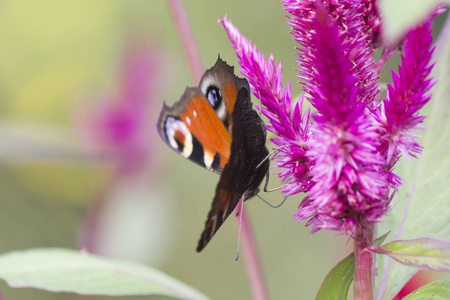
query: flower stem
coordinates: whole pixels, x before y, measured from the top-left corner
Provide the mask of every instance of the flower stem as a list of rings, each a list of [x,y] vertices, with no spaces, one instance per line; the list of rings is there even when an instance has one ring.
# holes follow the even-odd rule
[[[266,300],[269,298],[267,292],[262,270],[256,245],[255,241],[248,217],[247,213],[243,210],[241,205],[239,205],[238,208],[240,210],[239,215],[243,217],[241,222],[239,218],[235,218],[237,227],[238,229],[241,224],[242,235],[243,253],[245,266],[250,287],[252,299],[257,300]]]
[[[355,264],[353,284],[354,286],[354,299],[369,300],[373,300],[374,262],[374,254],[366,250],[366,249],[372,245],[374,233],[375,225],[358,226],[354,240],[354,248]]]
[[[199,82],[204,72],[204,68],[202,63],[197,45],[189,23],[187,15],[181,0],[168,0],[169,7],[181,42],[187,58],[191,72],[191,74],[194,79],[195,83]]]

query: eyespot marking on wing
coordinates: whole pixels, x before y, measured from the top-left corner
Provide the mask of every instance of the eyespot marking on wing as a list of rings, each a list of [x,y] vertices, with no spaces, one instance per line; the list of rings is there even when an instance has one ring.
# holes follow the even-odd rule
[[[174,133],[173,137],[178,146],[178,148],[181,152],[183,150],[186,139],[186,137],[183,132],[179,131],[180,130],[175,130]]]
[[[173,149],[178,149],[181,155],[187,158],[190,156],[193,150],[193,145],[192,136],[190,132],[186,126],[183,122],[171,116],[167,117],[165,125],[167,140]]]
[[[207,94],[207,90],[209,86],[211,86],[213,82],[213,78],[211,77],[203,77],[201,82],[200,83],[199,87],[203,94],[205,95]]]
[[[216,113],[220,120],[223,122],[225,121],[227,117],[227,113],[225,101],[222,101],[216,111]]]

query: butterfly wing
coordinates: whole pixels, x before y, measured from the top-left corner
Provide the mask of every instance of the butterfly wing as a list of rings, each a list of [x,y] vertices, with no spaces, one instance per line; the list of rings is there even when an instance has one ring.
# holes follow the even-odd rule
[[[223,125],[214,110],[198,88],[187,88],[180,100],[173,107],[164,106],[160,114],[158,125],[158,130],[160,135],[169,146],[184,157],[210,170],[221,171],[229,159],[230,153],[231,137],[228,131]]]
[[[199,87],[203,93],[210,102],[213,102],[210,96],[212,91],[218,90],[222,97],[223,101],[220,102],[220,105],[214,105],[214,110],[231,135],[232,119],[231,115],[234,109],[238,92],[243,88],[247,89],[249,92],[249,86],[247,80],[234,75],[234,67],[228,65],[219,57],[215,64],[211,69],[207,70],[200,80]]]
[[[269,154],[265,144],[266,136],[265,127],[262,121],[256,112],[252,108],[248,89],[242,88],[237,95],[235,106],[232,115],[233,126],[230,158],[222,173],[216,188],[216,192],[211,209],[208,215],[204,230],[198,244],[197,251],[200,252],[208,243],[226,219],[232,212],[239,202],[242,196],[245,200],[254,196],[259,191],[258,187],[266,175],[269,168],[269,161],[265,160]],[[257,166],[264,161],[259,167]]]
[[[247,81],[234,76],[234,68],[229,66],[219,58],[216,63],[211,69],[207,70],[201,80],[198,88],[187,88],[179,101],[171,107],[164,105],[158,121],[158,131],[163,140],[173,149],[181,155],[210,170],[220,173],[227,163],[230,156],[232,119],[231,115],[233,111],[238,89],[244,88],[249,90]]]

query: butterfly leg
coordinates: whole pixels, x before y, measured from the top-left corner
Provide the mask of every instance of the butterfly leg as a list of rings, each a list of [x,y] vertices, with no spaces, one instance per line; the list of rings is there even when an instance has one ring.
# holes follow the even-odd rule
[[[267,192],[268,191],[267,188],[269,180],[270,170],[270,168],[267,172],[265,185],[264,186],[264,192]]]
[[[277,205],[273,205],[266,200],[262,198],[262,197],[257,194],[256,196],[259,198],[272,208],[277,208],[281,206],[283,203],[284,205],[284,203],[288,197],[285,197],[283,201],[279,204]]]
[[[267,189],[269,180],[269,172],[270,174],[269,169],[266,176],[266,180],[265,185],[263,190],[265,191],[263,192],[272,192],[280,189],[286,186],[288,185],[286,184],[282,185],[278,187],[271,189]]]
[[[265,157],[256,167],[257,170],[266,160],[272,158],[270,157],[274,156],[274,152],[275,153],[279,150],[277,149],[274,150]]]
[[[269,173],[270,175],[269,169],[267,172],[265,185],[263,190],[265,191],[263,192],[269,192],[280,189],[281,188],[286,185],[270,190],[267,189],[267,188],[269,180]],[[275,205],[275,206],[271,204],[260,196],[257,194],[255,195],[271,207],[273,208],[277,208],[281,206],[286,200],[289,197],[285,197],[283,201],[278,205]]]

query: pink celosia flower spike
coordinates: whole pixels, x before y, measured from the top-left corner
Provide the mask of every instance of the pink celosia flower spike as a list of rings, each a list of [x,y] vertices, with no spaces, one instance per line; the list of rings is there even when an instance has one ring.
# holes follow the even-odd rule
[[[271,54],[268,61],[256,46],[252,45],[250,41],[245,38],[226,16],[220,20],[229,36],[231,44],[235,50],[239,59],[239,63],[242,68],[242,74],[247,78],[252,89],[253,95],[260,99],[263,106],[262,113],[270,120],[271,124],[266,128],[280,137],[272,140],[279,148],[280,153],[277,157],[277,167],[284,170],[278,174],[288,186],[284,187],[282,191],[287,195],[291,195],[299,192],[308,190],[310,185],[310,180],[307,174],[309,169],[308,164],[309,160],[305,156],[305,143],[309,136],[308,126],[309,110],[302,116],[302,107],[303,99],[301,99],[294,105],[291,97],[290,84],[288,83],[285,90],[281,82],[282,78],[282,68],[281,61],[276,68],[273,57]]]
[[[425,119],[425,116],[419,116],[418,112],[431,98],[430,89],[436,82],[429,77],[431,70],[434,64],[430,64],[431,57],[434,49],[430,49],[432,43],[431,26],[431,22],[427,22],[410,31],[407,35],[404,48],[404,55],[402,55],[402,64],[399,68],[398,75],[392,71],[393,83],[388,85],[387,95],[381,115],[382,122],[385,132],[383,139],[386,162],[388,166],[392,167],[398,159],[399,154],[416,157],[415,153],[420,153],[422,148],[416,141],[416,136],[411,133],[420,128],[419,124]]]
[[[378,75],[375,70],[376,65],[373,56],[374,34],[379,34],[379,27],[376,27],[376,23],[377,16],[372,16],[376,19],[368,18],[367,14],[376,12],[376,8],[375,4],[368,0],[360,2],[349,0],[335,0],[326,2],[327,13],[334,22],[337,28],[344,53],[351,62],[350,70],[354,75],[359,89],[357,89],[358,96],[357,97],[358,101],[369,104],[372,109],[378,104],[377,98],[378,90]],[[301,47],[297,48],[299,60],[297,61],[300,65],[298,77],[305,86],[304,90],[314,98],[313,86],[317,86],[317,76],[321,74],[317,70],[312,50],[315,48],[314,34],[315,30],[315,21],[317,13],[316,8],[321,3],[320,1],[310,0],[299,1],[295,0],[283,0],[284,10],[289,13],[288,22],[292,29],[291,33],[294,39]],[[369,27],[368,22],[375,28]]]
[[[263,106],[262,111],[272,124],[266,127],[281,138],[271,140],[278,146],[281,153],[277,158],[277,166],[283,170],[278,174],[288,186],[282,191],[287,195],[303,192],[309,192],[295,215],[297,220],[309,219],[308,224],[313,226],[313,232],[323,228],[341,231],[353,235],[357,228],[370,228],[373,223],[381,221],[387,210],[392,197],[390,187],[396,189],[402,180],[391,171],[400,154],[414,155],[421,150],[411,133],[423,119],[417,112],[431,98],[427,92],[435,82],[428,78],[431,70],[430,59],[433,50],[428,50],[431,44],[430,24],[426,23],[409,33],[406,39],[405,54],[398,75],[393,74],[394,82],[388,86],[387,99],[383,103],[379,94],[377,66],[373,58],[374,48],[378,45],[380,30],[380,17],[374,0],[355,1],[351,0],[283,0],[284,9],[289,13],[288,19],[293,39],[299,43],[298,51],[299,77],[305,93],[295,106],[292,101],[289,82],[285,90],[281,83],[281,64],[275,66],[272,54],[267,61],[258,48],[250,43],[225,16],[221,21],[239,58],[243,73],[249,81],[254,95],[260,99]],[[315,124],[309,124],[309,110],[302,117],[301,106],[305,97],[318,112],[313,117]]]
[[[373,0],[362,0],[362,13],[367,29],[367,33],[371,38],[372,43],[374,48],[377,48],[381,43],[381,20],[377,3],[379,1]]]
[[[387,196],[388,192],[383,158],[378,153],[379,137],[374,120],[367,112],[364,97],[373,93],[368,87],[360,82],[364,76],[354,68],[354,52],[372,51],[364,47],[353,49],[359,45],[341,41],[344,36],[348,42],[349,32],[343,33],[335,22],[328,16],[328,8],[318,3],[315,5],[316,14],[309,26],[315,29],[309,40],[308,66],[302,66],[304,70],[309,71],[314,80],[305,84],[310,95],[308,98],[319,113],[313,116],[316,123],[308,143],[310,149],[306,155],[316,162],[310,173],[314,183],[307,198],[302,202],[296,215],[297,220],[311,219],[307,225],[313,225],[313,232],[323,228],[342,231],[348,233],[354,233],[357,226],[378,222],[387,210],[388,203]],[[348,48],[356,50],[348,52]],[[307,56],[304,50],[303,57]]]

